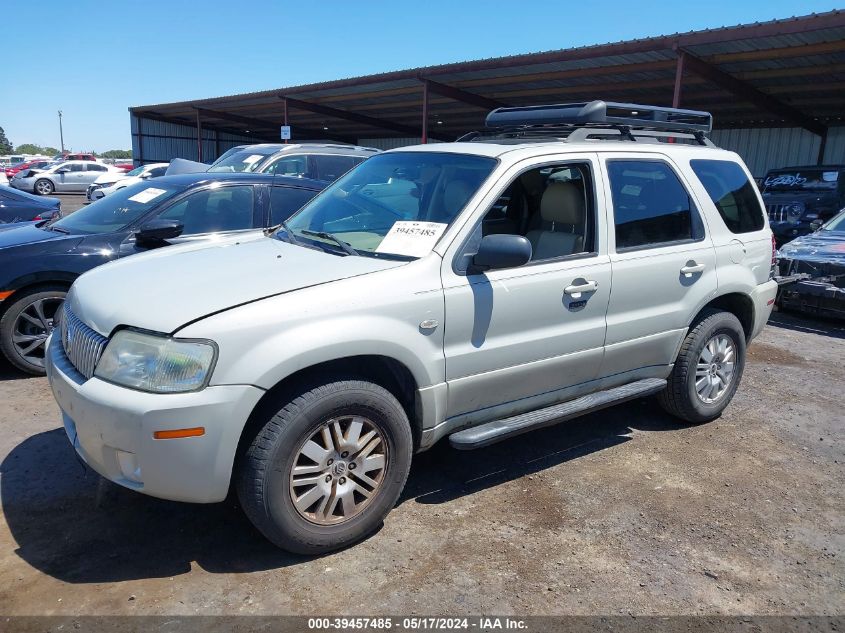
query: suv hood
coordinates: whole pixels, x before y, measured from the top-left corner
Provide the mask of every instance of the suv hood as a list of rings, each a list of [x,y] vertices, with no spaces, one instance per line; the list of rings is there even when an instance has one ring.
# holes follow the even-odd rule
[[[68,295],[71,311],[91,327],[107,337],[118,325],[127,325],[159,332],[173,333],[186,324],[206,316],[271,296],[402,265],[407,262],[374,259],[369,257],[340,256],[287,243],[259,233],[234,237],[210,244],[165,247],[152,252],[119,260],[94,269],[77,279]]]

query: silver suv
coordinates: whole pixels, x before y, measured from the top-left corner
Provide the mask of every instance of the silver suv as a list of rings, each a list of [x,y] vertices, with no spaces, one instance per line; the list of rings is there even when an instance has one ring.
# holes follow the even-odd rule
[[[287,176],[302,177],[331,182],[368,158],[380,152],[377,149],[352,145],[321,143],[294,143],[289,144],[261,144],[238,146],[227,151],[208,168],[208,172],[242,172],[269,173]]]
[[[107,264],[81,276],[70,289],[59,328],[49,341],[48,376],[72,446],[95,471],[118,484],[161,498],[201,503],[223,501],[232,483],[248,516],[265,536],[280,547],[299,553],[319,553],[345,546],[373,532],[398,500],[413,457],[447,435],[455,449],[473,449],[629,399],[652,395],[677,419],[698,424],[719,417],[740,385],[748,343],[763,330],[775,298],[772,234],[751,176],[737,154],[715,148],[704,135],[711,123],[707,113],[594,102],[574,105],[496,110],[488,116],[489,132],[454,143],[410,147],[378,154],[342,177],[271,234],[168,248]]]

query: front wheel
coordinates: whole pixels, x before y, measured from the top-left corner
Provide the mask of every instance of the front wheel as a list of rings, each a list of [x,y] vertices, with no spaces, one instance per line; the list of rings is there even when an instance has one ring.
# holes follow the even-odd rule
[[[666,388],[658,397],[661,406],[669,413],[691,423],[707,422],[720,416],[733,397],[737,389],[744,369],[746,346],[744,330],[736,316],[730,313],[713,309],[703,312],[698,321],[693,324],[682,345]]]
[[[413,446],[410,424],[404,409],[392,394],[376,384],[357,380],[343,380],[305,390],[282,406],[260,429],[247,449],[236,474],[236,488],[244,511],[256,527],[274,544],[293,553],[318,554],[338,549],[363,539],[377,529],[398,498],[409,473]]]
[[[34,189],[37,194],[46,196],[53,194],[55,188],[53,184],[50,180],[44,179],[40,179],[35,182]]]
[[[67,289],[61,286],[40,286],[18,296],[0,318],[0,347],[8,360],[16,367],[30,374],[43,375],[45,371],[46,340],[54,328],[59,310],[65,300]]]

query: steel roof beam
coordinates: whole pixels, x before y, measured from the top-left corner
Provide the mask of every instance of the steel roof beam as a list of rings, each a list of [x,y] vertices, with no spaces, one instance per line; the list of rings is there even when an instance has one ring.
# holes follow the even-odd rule
[[[503,107],[509,107],[506,103],[444,84],[422,77],[417,78],[427,86],[429,91],[454,100],[488,110]]]
[[[281,125],[282,118],[279,119],[279,123],[251,117],[247,117],[222,111],[212,110],[195,106],[195,110],[203,116],[222,119],[228,121],[243,124],[255,129],[268,130],[274,130]],[[297,136],[307,139],[323,139],[329,137],[328,131],[298,126],[294,126],[296,129]],[[358,140],[351,137],[332,135],[332,140],[341,141],[352,144],[356,144]]]
[[[406,125],[387,120],[342,110],[319,104],[303,101],[282,95],[278,95],[280,99],[285,99],[290,107],[326,116],[354,122],[365,125],[401,133],[413,137],[421,137],[422,131],[420,127]],[[429,137],[441,140],[447,139],[429,134]]]
[[[733,76],[695,56],[685,49],[678,49],[678,54],[683,54],[684,62],[684,68],[692,72],[743,99],[752,103],[763,110],[777,115],[815,134],[823,137],[826,133],[826,127],[803,112],[769,94],[763,92],[752,85]]]

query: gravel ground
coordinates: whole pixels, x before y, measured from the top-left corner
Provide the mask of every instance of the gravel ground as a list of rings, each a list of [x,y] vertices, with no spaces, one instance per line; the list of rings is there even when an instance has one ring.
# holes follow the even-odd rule
[[[63,214],[67,215],[81,208],[86,205],[87,201],[85,194],[79,194],[68,193],[64,194],[54,194],[51,196],[61,200],[61,206]]]
[[[247,522],[233,501],[202,507],[159,501],[99,481],[74,458],[45,379],[24,377],[0,366],[0,475],[0,613],[51,615],[104,614],[505,614],[845,614],[845,439],[842,390],[845,383],[845,327],[777,314],[753,346],[741,389],[721,420],[699,426],[679,426],[648,400],[626,404],[477,452],[457,453],[445,442],[415,459],[406,492],[379,532],[363,544],[321,558],[298,558],[273,549]]]

